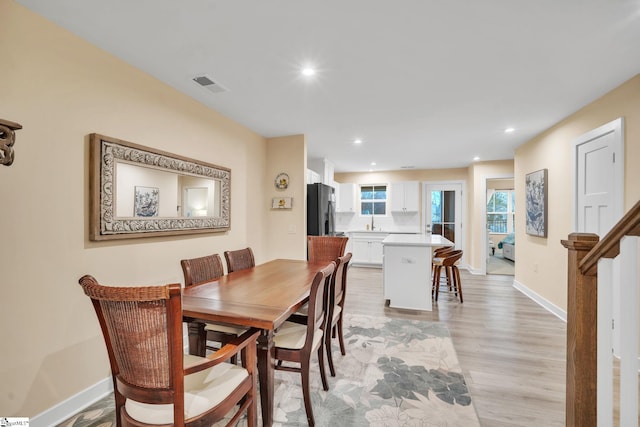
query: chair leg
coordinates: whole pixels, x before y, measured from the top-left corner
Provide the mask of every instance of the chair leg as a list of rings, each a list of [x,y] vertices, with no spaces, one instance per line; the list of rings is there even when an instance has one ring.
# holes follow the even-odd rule
[[[440,281],[441,267],[442,266],[438,265],[437,265],[434,270],[433,283],[432,294],[433,292],[434,300],[437,301],[438,299]]]
[[[460,299],[460,303],[463,303],[463,298],[461,282],[459,270],[456,265],[455,267],[454,265],[454,271],[456,278],[457,286]]]
[[[313,412],[311,404],[309,376],[310,372],[310,360],[303,360],[301,363],[301,369],[302,385],[303,397],[308,424],[311,427],[315,425],[314,420]],[[322,364],[319,365],[322,366]]]
[[[341,351],[342,356],[346,355],[346,353],[343,334],[343,316],[341,311],[336,327]]]
[[[318,350],[318,358],[321,377],[322,382],[324,391],[328,391],[329,390],[324,363],[324,346],[325,345],[321,344],[319,349]]]
[[[327,359],[330,371],[331,376],[334,377],[336,376],[333,362],[331,341],[332,341],[331,335],[332,334],[329,333],[325,334],[325,346],[327,355]]]
[[[445,266],[445,270],[446,282],[450,293],[452,290],[452,274],[451,269],[452,268]]]

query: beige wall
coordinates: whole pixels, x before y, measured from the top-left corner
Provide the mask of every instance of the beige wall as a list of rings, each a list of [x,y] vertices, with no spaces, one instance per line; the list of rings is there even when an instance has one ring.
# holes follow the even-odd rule
[[[306,162],[299,159],[306,159],[306,147],[304,135],[295,135],[283,137],[267,139],[267,176],[263,193],[264,205],[269,208],[269,225],[267,233],[269,253],[273,254],[273,257],[297,259],[306,259]],[[273,197],[289,197],[293,199],[291,209],[270,209]],[[288,173],[290,180],[288,188],[281,190],[276,188],[275,179],[281,172]]]
[[[284,168],[292,175],[298,207],[304,198],[300,187],[304,180],[304,138],[287,145],[287,161],[279,163],[278,141],[271,142],[228,119],[36,15],[11,0],[0,0],[0,50],[3,59],[0,68],[0,117],[20,123],[24,128],[17,132],[15,163],[9,167],[0,166],[0,222],[1,226],[0,269],[2,280],[0,311],[2,354],[0,369],[0,415],[32,417],[110,376],[106,352],[93,308],[77,283],[80,276],[88,272],[106,284],[141,285],[183,282],[178,260],[251,245],[259,263],[280,256],[304,257],[302,218],[285,222],[296,224],[299,235],[294,236],[296,250],[279,253],[285,246],[268,244],[275,240],[272,230],[267,200],[274,191],[264,192],[265,182],[274,182],[273,170]],[[95,132],[231,168],[231,230],[225,233],[105,242],[88,241],[88,134]]]
[[[633,78],[554,126],[529,142],[519,147],[515,153],[515,178],[516,200],[524,200],[524,182],[526,174],[544,168],[548,168],[548,209],[549,213],[547,238],[529,236],[525,232],[525,219],[523,215],[516,215],[517,255],[515,280],[521,284],[563,310],[567,308],[567,253],[560,243],[572,231],[572,199],[573,195],[572,148],[576,138],[619,117],[624,117],[625,173],[625,213],[640,197],[640,170],[636,166],[640,157],[640,74]]]

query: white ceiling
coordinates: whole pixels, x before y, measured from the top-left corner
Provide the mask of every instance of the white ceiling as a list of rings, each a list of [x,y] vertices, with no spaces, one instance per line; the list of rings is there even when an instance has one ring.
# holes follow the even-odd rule
[[[309,158],[328,158],[338,171],[397,170],[406,165],[418,169],[468,166],[476,155],[483,160],[510,159],[518,146],[640,72],[640,0],[322,0],[18,0],[22,4],[94,44],[264,136],[270,137],[304,133],[307,139]],[[229,91],[215,94],[193,83],[192,76],[208,74]],[[314,78],[302,78],[299,70],[309,63],[319,70]],[[506,127],[515,127],[514,133],[504,134]],[[355,138],[363,139],[360,146],[351,143]]]

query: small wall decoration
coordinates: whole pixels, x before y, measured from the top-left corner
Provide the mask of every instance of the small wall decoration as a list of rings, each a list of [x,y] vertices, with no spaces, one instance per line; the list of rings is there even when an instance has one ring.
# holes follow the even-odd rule
[[[291,209],[292,207],[292,198],[290,197],[284,197],[280,198],[273,198],[272,201],[272,209]]]
[[[159,188],[153,187],[135,186],[134,216],[139,217],[153,217],[158,216],[159,204]]]
[[[9,166],[13,163],[15,154],[13,148],[15,141],[15,130],[23,129],[21,125],[17,123],[2,119],[0,119],[0,165]]]
[[[534,236],[543,237],[547,237],[547,200],[548,188],[547,169],[543,169],[538,171],[533,172],[526,175],[525,184],[526,206],[526,233]]]
[[[278,189],[284,189],[288,188],[289,182],[289,178],[288,174],[284,173],[279,173],[281,174],[278,174],[275,180],[275,187]]]

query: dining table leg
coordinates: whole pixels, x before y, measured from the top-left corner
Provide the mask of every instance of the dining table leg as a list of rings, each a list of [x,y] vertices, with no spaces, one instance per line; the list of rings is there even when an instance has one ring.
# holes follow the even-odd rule
[[[189,321],[188,324],[189,353],[189,355],[195,355],[205,357],[206,353],[206,338],[205,323],[200,322]]]
[[[274,382],[275,360],[275,348],[273,340],[273,331],[264,329],[258,338],[257,347],[257,353],[261,402],[263,426],[268,427],[272,426],[273,421],[274,397]]]

